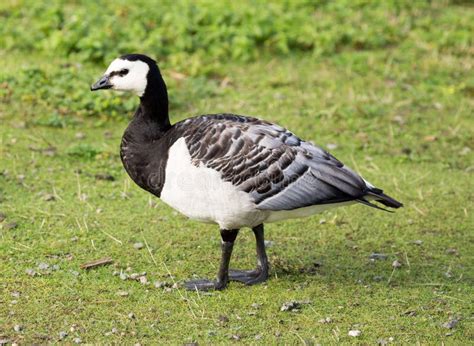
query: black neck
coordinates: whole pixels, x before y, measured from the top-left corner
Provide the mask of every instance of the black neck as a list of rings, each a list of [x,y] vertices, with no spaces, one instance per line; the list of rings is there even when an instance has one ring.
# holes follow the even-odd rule
[[[153,64],[148,72],[147,85],[144,93],[140,98],[140,105],[136,115],[137,120],[145,122],[150,126],[161,132],[168,130],[171,127],[169,118],[168,107],[168,97],[166,85],[157,66]]]

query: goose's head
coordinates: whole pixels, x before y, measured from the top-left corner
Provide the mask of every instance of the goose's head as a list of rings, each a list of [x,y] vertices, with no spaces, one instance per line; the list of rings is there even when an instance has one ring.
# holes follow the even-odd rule
[[[105,73],[96,83],[91,86],[91,91],[103,89],[111,89],[123,91],[130,91],[141,97],[143,96],[149,83],[150,74],[155,74],[159,71],[155,61],[147,56],[139,54],[127,54],[129,55],[124,55],[112,61]]]

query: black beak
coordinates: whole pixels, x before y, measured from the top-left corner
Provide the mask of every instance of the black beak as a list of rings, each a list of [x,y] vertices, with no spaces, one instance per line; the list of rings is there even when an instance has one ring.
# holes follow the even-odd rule
[[[107,75],[105,75],[99,79],[96,83],[92,85],[90,89],[91,91],[95,91],[101,89],[108,89],[112,88],[112,85],[109,80],[109,76]]]

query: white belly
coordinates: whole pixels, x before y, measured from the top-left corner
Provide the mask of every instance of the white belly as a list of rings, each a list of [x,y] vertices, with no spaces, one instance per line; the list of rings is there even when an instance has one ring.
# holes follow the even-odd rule
[[[166,170],[165,183],[161,193],[161,198],[165,203],[192,219],[203,222],[216,223],[223,229],[235,229],[243,227],[253,227],[263,222],[270,212],[257,210],[253,202],[247,193],[238,190],[229,182],[222,181],[219,171],[202,166],[197,167],[191,163],[191,157],[187,148],[184,138],[180,138],[170,148]]]

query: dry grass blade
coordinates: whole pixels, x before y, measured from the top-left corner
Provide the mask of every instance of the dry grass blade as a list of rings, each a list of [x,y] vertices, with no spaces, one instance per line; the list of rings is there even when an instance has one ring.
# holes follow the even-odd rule
[[[89,262],[81,264],[80,267],[81,269],[88,270],[98,267],[108,265],[113,263],[114,261],[109,257],[105,257],[107,258],[104,258]]]

